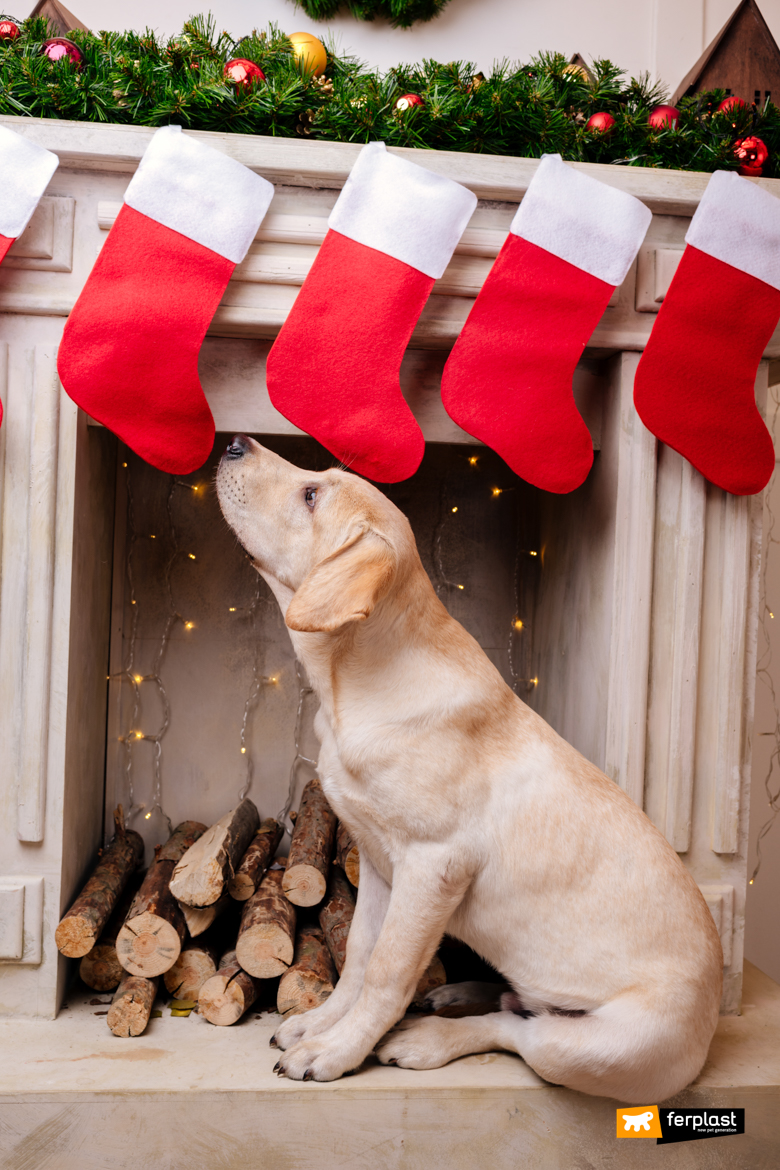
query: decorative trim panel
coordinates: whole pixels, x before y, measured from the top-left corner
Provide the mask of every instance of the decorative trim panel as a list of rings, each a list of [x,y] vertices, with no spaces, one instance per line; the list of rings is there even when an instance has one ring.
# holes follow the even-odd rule
[[[26,229],[12,246],[3,262],[3,268],[64,272],[72,272],[74,232],[75,199],[62,196],[43,196]]]

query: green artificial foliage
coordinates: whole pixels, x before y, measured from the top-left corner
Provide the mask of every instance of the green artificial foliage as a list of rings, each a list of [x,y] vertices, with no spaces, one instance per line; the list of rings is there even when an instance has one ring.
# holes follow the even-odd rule
[[[409,28],[416,23],[429,21],[440,14],[450,0],[295,0],[296,4],[300,7],[313,19],[320,21],[328,20],[337,14],[340,8],[345,7],[357,20],[372,21],[378,17],[387,19],[393,27]]]
[[[196,17],[188,21],[180,35],[164,41],[150,32],[72,32],[71,37],[85,55],[81,70],[65,59],[53,63],[41,53],[42,42],[54,33],[41,18],[18,21],[23,34],[14,41],[0,41],[0,114],[154,126],[176,123],[190,129],[362,143],[379,139],[392,146],[532,157],[556,151],[566,160],[702,171],[738,168],[732,149],[737,138],[756,134],[770,150],[764,175],[780,175],[780,110],[770,102],[748,106],[727,115],[714,112],[725,92],[714,91],[681,100],[678,128],[651,129],[648,112],[666,96],[645,77],[628,79],[606,59],[591,63],[592,83],[570,70],[563,54],[541,54],[525,65],[501,63],[485,78],[466,62],[401,65],[381,75],[352,58],[330,51],[327,72],[319,79],[301,71],[286,36],[274,25],[237,39],[216,30],[212,17]],[[243,88],[224,78],[224,65],[232,56],[254,60],[267,76],[265,82]],[[587,119],[598,110],[611,113],[617,124],[607,136],[586,130]],[[425,103],[400,112],[395,106],[400,95],[418,94]]]

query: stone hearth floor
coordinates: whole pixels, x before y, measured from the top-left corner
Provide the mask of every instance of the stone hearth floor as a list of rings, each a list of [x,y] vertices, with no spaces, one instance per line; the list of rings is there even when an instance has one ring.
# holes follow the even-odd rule
[[[275,1013],[251,1014],[232,1028],[215,1028],[200,1017],[174,1018],[167,1007],[140,1038],[121,1040],[109,1033],[104,1020],[110,995],[73,993],[56,1021],[0,1019],[0,1166],[5,1170],[249,1170],[333,1170],[345,1168],[473,1170],[529,1167],[560,1168],[672,1166],[763,1170],[780,1166],[780,986],[746,963],[742,1016],[721,1018],[707,1063],[699,1079],[673,1102],[680,1106],[746,1107],[746,1135],[660,1147],[652,1141],[616,1141],[614,1101],[583,1096],[541,1081],[518,1057],[497,1053],[466,1057],[438,1070],[421,1072],[381,1066],[372,1058],[358,1075],[334,1083],[304,1085],[275,1077],[271,1070],[278,1056],[267,1044],[279,1019]]]

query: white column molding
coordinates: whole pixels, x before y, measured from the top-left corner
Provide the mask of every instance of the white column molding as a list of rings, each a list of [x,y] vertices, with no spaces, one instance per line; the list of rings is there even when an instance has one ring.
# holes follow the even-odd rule
[[[720,538],[722,581],[721,604],[721,637],[719,649],[717,729],[717,750],[713,797],[712,848],[715,853],[734,853],[737,849],[738,822],[740,801],[744,686],[745,630],[747,612],[751,534],[749,497],[737,497],[713,488],[722,498],[720,508]]]
[[[640,354],[622,354],[619,400],[619,427],[617,461],[617,504],[615,520],[612,618],[605,754],[605,770],[641,807],[643,803],[652,588],[656,474],[656,440],[641,422],[633,404],[633,382]]]
[[[25,632],[22,668],[20,767],[18,782],[17,833],[20,841],[37,842],[43,840],[48,738],[56,500],[60,389],[56,366],[56,347],[36,347],[35,354],[28,476],[29,490],[27,545],[27,573],[25,615]]]

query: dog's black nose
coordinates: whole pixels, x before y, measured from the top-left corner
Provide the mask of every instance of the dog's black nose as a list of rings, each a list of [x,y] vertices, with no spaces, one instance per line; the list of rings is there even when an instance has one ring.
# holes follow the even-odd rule
[[[248,448],[247,440],[245,436],[241,435],[235,435],[227,447],[225,454],[228,459],[238,459],[244,456]]]

